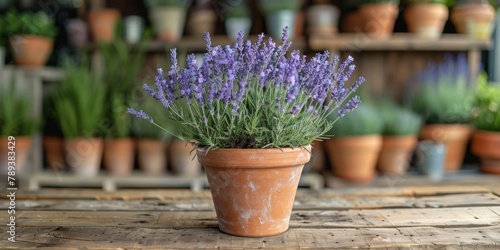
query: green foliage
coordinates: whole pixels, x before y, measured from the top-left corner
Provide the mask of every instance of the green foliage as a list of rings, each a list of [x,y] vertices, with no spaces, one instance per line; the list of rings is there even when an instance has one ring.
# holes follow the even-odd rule
[[[5,26],[4,32],[9,36],[18,35],[27,35],[40,36],[52,39],[56,36],[58,31],[53,18],[50,18],[48,15],[41,11],[34,13],[23,12],[21,13],[11,10],[3,18],[3,24],[10,24]]]
[[[359,4],[376,3],[395,3],[399,4],[400,2],[400,0],[359,0]]]
[[[127,98],[123,95],[117,92],[110,92],[110,100],[105,104],[109,104],[110,118],[112,123],[112,127],[107,130],[106,133],[114,138],[126,138],[130,136],[130,130],[132,121],[130,116],[126,112],[128,105]]]
[[[29,136],[34,134],[38,129],[40,124],[38,120],[33,117],[32,110],[33,104],[31,99],[26,94],[22,94],[17,91],[13,79],[12,82],[8,84],[0,83],[0,135],[5,136]]]
[[[290,10],[297,11],[301,6],[302,1],[300,0],[260,0],[258,3],[264,13],[270,13],[282,10]]]
[[[480,78],[476,92],[473,113],[473,123],[476,128],[482,130],[493,131],[500,132],[500,84],[488,84],[486,74],[483,73]]]
[[[65,66],[65,76],[62,81],[60,86],[54,94],[54,99],[55,115],[60,124],[63,134],[66,138],[87,137],[93,137],[99,134],[98,129],[104,117],[103,105],[105,104],[106,92],[99,80],[90,70],[87,65],[78,67],[73,66],[69,64]]]
[[[151,9],[161,7],[182,7],[186,9],[191,5],[192,0],[144,0],[145,3],[148,8]]]
[[[247,3],[245,0],[236,1],[228,0],[223,0],[221,4],[222,6],[222,11],[224,11],[224,15],[226,18],[233,17],[251,17],[251,8]]]
[[[419,115],[407,109],[401,107],[396,104],[397,103],[391,102],[378,103],[377,108],[383,120],[383,125],[384,123],[382,134],[385,135],[397,136],[414,135],[418,134],[419,131],[422,124],[422,120]]]
[[[383,121],[381,117],[373,105],[368,103],[362,102],[357,108],[340,119],[336,112],[332,113],[328,116],[328,120],[332,121],[336,121],[332,128],[329,130],[328,134],[339,137],[351,136],[355,136],[377,134],[381,134],[383,129]]]
[[[452,4],[450,0],[403,0],[402,2],[405,4],[422,3],[429,3],[442,4],[447,6],[451,6]]]

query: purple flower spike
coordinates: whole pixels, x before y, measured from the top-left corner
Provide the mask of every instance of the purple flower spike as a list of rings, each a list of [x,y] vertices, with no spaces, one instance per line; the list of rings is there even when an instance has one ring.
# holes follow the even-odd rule
[[[357,96],[355,96],[355,97],[348,101],[346,105],[343,108],[339,109],[338,113],[340,117],[344,117],[345,115],[353,110],[361,103],[361,99]]]
[[[138,118],[146,120],[149,120],[150,123],[152,123],[154,122],[152,117],[151,117],[142,110],[138,111],[132,108],[127,108],[127,113],[131,114],[137,117]]]

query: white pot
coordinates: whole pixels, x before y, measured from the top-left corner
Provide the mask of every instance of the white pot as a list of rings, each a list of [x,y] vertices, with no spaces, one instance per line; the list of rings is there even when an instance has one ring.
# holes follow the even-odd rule
[[[277,11],[266,14],[266,23],[267,31],[269,35],[276,39],[280,39],[282,36],[283,29],[288,26],[288,32],[289,40],[292,40],[294,37],[295,29],[295,25],[297,13],[291,10],[280,10],[282,11]]]
[[[225,24],[226,32],[229,37],[233,39],[236,39],[237,35],[240,31],[243,31],[245,37],[249,35],[252,24],[252,20],[251,18],[243,17],[230,17],[225,20]]]
[[[150,19],[153,24],[156,34],[161,40],[170,42],[177,41],[181,38],[184,29],[186,13],[185,9],[181,7],[171,7],[167,8],[159,8],[150,10]]]
[[[339,18],[340,12],[338,8],[332,5],[312,5],[307,11],[307,17],[308,29],[309,33],[327,35],[332,35],[337,33],[338,22]]]
[[[137,43],[141,41],[143,35],[144,25],[144,21],[142,17],[140,16],[128,16],[123,18],[123,33],[125,42],[132,44],[133,44]]]

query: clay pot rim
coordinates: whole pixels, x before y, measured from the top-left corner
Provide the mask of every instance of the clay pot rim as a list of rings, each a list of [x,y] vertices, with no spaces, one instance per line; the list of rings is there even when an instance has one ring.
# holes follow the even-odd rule
[[[480,130],[474,130],[472,134],[473,137],[481,137],[492,138],[490,137],[500,136],[500,131],[496,131]]]
[[[9,40],[14,41],[12,40],[17,40],[21,39],[26,40],[41,40],[45,42],[51,43],[55,40],[53,38],[49,38],[44,36],[35,35],[27,34],[18,34],[10,37]]]
[[[275,153],[285,153],[298,152],[303,150],[304,149],[308,151],[311,151],[311,145],[307,145],[305,146],[301,146],[293,148],[220,148],[212,150],[209,150],[205,148],[201,147],[196,147],[197,152],[201,153],[214,152],[229,153],[244,150],[246,151],[246,153],[253,151],[257,151],[260,153],[264,153],[268,154]]]

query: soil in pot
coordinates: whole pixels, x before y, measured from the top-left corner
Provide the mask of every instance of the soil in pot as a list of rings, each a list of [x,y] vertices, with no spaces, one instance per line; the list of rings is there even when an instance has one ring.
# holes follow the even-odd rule
[[[73,139],[67,139],[65,143],[66,161],[71,171],[77,175],[81,176],[85,176],[89,177],[98,175],[101,163],[102,158],[103,146],[103,140],[99,138],[75,138]]]
[[[11,155],[8,153],[13,151],[9,147],[14,147],[15,159],[15,166],[14,164],[16,174],[24,174],[26,171],[25,167],[27,158],[31,148],[32,144],[32,138],[29,136],[15,136],[15,140],[11,140],[7,137],[0,137],[0,174],[7,174],[9,170],[8,167],[11,165],[8,157]]]
[[[44,66],[53,49],[53,40],[46,38],[37,36],[25,35],[18,36],[14,36],[10,38],[10,43],[11,45],[15,63],[19,66],[30,67],[34,67],[38,68]]]
[[[399,12],[398,5],[394,3],[371,3],[369,4],[363,4],[359,9],[360,16],[364,19],[364,29],[366,33],[370,34],[371,37],[378,38],[387,38],[391,36],[394,28],[395,22]]]
[[[231,235],[254,237],[260,237],[280,234],[288,230],[290,217],[296,192],[304,164],[310,160],[310,146],[306,148],[260,149],[220,149],[208,151],[198,148],[197,152],[198,158],[204,167],[207,175],[215,207],[220,230]]]
[[[114,40],[115,33],[115,29],[120,18],[120,14],[119,10],[115,9],[95,9],[90,11],[88,16],[91,33],[93,37],[94,41],[99,41],[101,40],[106,42],[110,42]]]
[[[408,169],[411,156],[417,144],[417,136],[383,136],[382,142],[382,146],[378,160],[378,170],[383,174],[391,176],[400,176],[404,175]]]
[[[142,171],[147,174],[154,175],[160,175],[165,173],[167,165],[166,162],[166,146],[165,142],[161,140],[149,139],[137,139],[138,160],[139,166]]]
[[[475,131],[472,136],[472,142],[471,149],[474,154],[480,157],[481,163],[481,170],[486,173],[496,174],[500,174],[500,132],[484,131]]]
[[[430,3],[413,3],[406,7],[404,13],[404,18],[408,28],[408,32],[415,33],[419,37],[427,39],[438,39],[440,38],[449,15],[449,11],[446,6],[442,4]]]
[[[195,147],[190,144],[178,139],[173,139],[170,144],[168,149],[169,155],[170,165],[173,172],[178,175],[183,176],[200,176],[202,169],[200,162],[196,159]]]
[[[455,172],[459,170],[462,166],[465,153],[468,141],[471,133],[471,129],[469,125],[461,124],[434,124],[432,125],[424,125],[420,132],[420,138],[424,140],[430,140],[436,142],[440,142],[444,143],[446,148],[445,169],[446,172]]]
[[[379,135],[367,135],[363,136],[335,137],[325,141],[326,151],[331,162],[333,175],[350,181],[359,182],[364,182],[372,180],[376,174],[376,165],[378,157],[382,144],[382,137]]]
[[[126,176],[131,174],[133,170],[135,146],[134,140],[127,138],[122,139],[106,139],[104,147],[104,163],[105,167],[110,174],[120,176]]]

